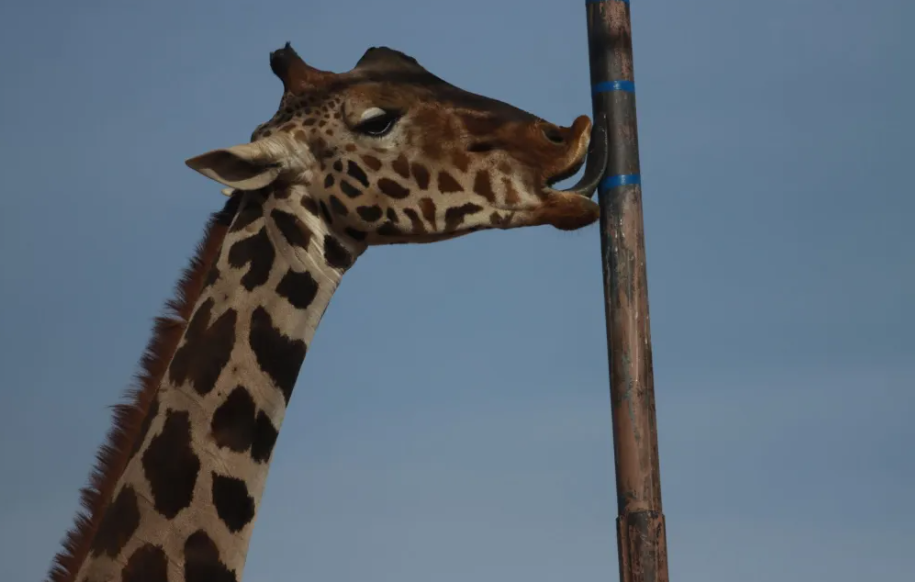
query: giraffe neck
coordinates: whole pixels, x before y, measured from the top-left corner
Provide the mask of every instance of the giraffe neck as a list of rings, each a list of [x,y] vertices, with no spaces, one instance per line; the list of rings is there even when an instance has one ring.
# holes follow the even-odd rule
[[[160,580],[191,582],[240,580],[273,449],[299,370],[320,320],[342,276],[365,247],[333,234],[304,190],[267,193],[260,191],[234,194],[244,197],[151,407],[132,456],[117,483],[89,553],[75,577],[78,582]]]

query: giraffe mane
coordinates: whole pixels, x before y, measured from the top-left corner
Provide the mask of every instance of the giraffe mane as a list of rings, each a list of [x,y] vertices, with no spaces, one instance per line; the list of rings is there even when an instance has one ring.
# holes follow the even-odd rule
[[[211,215],[193,255],[177,283],[172,297],[166,301],[163,314],[155,318],[152,335],[146,346],[133,381],[123,395],[121,402],[113,406],[112,425],[104,442],[96,454],[96,464],[90,474],[88,485],[80,490],[80,507],[72,526],[63,539],[63,547],[55,556],[47,578],[48,582],[72,582],[88,554],[106,508],[111,501],[113,489],[137,446],[143,424],[160,383],[177,348],[194,306],[204,287],[206,276],[217,256],[240,203],[240,196],[236,194],[230,198],[222,209]]]

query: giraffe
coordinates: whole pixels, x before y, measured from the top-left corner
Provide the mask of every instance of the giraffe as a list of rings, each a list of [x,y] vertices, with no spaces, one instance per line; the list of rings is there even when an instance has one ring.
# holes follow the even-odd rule
[[[588,156],[592,125],[587,116],[579,116],[570,127],[558,127],[511,105],[459,89],[427,71],[413,58],[387,47],[369,48],[351,71],[335,74],[306,64],[289,44],[271,54],[270,67],[283,83],[283,95],[276,115],[256,128],[248,142],[188,158],[187,166],[223,185],[229,198],[213,216],[164,316],[157,320],[135,387],[115,410],[113,426],[82,496],[83,508],[50,570],[50,582],[236,582],[240,580],[273,450],[298,374],[318,325],[343,276],[370,245],[436,242],[484,229],[550,225],[567,231],[582,228],[598,220],[599,208],[591,199],[606,158],[604,136]],[[589,159],[583,180],[568,190],[553,189],[552,184],[575,173]]]

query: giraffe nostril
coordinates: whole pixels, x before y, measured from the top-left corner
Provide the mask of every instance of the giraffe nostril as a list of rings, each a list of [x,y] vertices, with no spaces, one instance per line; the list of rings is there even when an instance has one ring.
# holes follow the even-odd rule
[[[564,139],[562,133],[556,127],[550,126],[545,126],[541,129],[544,135],[550,142],[560,145],[564,143]]]

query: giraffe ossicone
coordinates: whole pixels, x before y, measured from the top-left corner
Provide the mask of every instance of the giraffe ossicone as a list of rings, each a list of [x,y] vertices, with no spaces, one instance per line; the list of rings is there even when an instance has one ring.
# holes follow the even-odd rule
[[[569,127],[556,126],[508,104],[459,89],[426,71],[415,59],[386,47],[369,49],[350,72],[338,74],[311,68],[288,46],[271,54],[271,68],[283,82],[284,92],[277,114],[254,131],[250,141],[189,158],[188,166],[225,186],[226,206],[215,214],[169,308],[171,313],[158,321],[130,401],[116,408],[115,422],[83,498],[84,510],[50,571],[52,582],[236,582],[240,579],[274,446],[312,337],[344,273],[370,245],[435,242],[485,229],[548,225],[571,231],[596,222],[600,210],[590,198],[607,148],[595,147],[582,181],[569,192],[552,188],[556,182],[575,173],[585,163],[592,123],[582,115]]]

